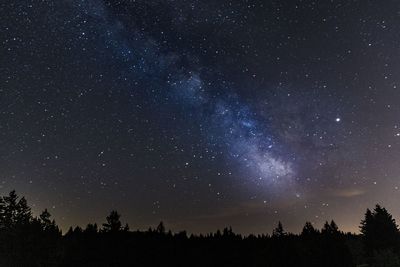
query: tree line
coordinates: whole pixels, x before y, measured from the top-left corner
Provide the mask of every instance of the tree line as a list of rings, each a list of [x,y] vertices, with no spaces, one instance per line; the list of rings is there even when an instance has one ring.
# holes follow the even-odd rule
[[[15,191],[11,191],[7,196],[0,197],[0,266],[33,266],[94,266],[98,267],[123,266],[261,266],[318,266],[335,267],[358,266],[400,266],[400,233],[395,220],[387,210],[379,205],[375,206],[373,210],[367,209],[364,217],[360,224],[360,234],[343,233],[334,221],[326,222],[321,229],[316,229],[311,222],[306,222],[300,234],[287,233],[280,221],[271,235],[265,234],[244,236],[234,233],[231,227],[213,233],[196,235],[188,234],[184,231],[176,233],[167,230],[162,222],[154,229],[150,228],[146,231],[131,231],[128,225],[121,222],[121,214],[112,210],[100,227],[95,223],[88,224],[85,228],[78,227],[70,228],[64,236],[46,208],[38,217],[34,216],[25,198],[17,195]]]

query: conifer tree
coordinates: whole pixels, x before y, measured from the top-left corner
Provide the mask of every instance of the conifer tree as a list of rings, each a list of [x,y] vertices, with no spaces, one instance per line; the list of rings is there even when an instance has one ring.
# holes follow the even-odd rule
[[[273,231],[272,235],[275,237],[284,237],[282,236],[286,235],[285,231],[284,231],[282,223],[279,221],[277,226]]]
[[[106,232],[117,232],[121,230],[122,229],[122,225],[120,219],[121,216],[120,215],[117,211],[114,210],[110,212],[110,213],[106,218],[106,220],[107,222],[103,224],[103,231]]]

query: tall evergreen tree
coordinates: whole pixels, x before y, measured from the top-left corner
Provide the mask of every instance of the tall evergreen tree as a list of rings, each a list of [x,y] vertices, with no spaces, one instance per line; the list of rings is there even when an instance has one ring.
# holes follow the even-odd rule
[[[158,226],[157,225],[156,231],[161,234],[165,234],[165,230],[166,232],[165,228],[164,223],[161,221]]]
[[[323,227],[321,231],[322,234],[327,235],[331,235],[338,234],[339,232],[337,224],[332,220],[331,221],[329,224],[328,221],[325,222]]]
[[[32,218],[31,210],[27,203],[26,199],[23,197],[19,199],[18,195],[16,193],[13,189],[8,196],[3,196],[0,207],[1,211],[0,212],[1,217],[0,218],[0,228],[10,229],[20,225],[25,225],[29,223]]]
[[[363,220],[361,221],[360,232],[365,236],[372,234],[372,232],[374,228],[373,226],[374,222],[374,217],[370,209],[367,209]]]
[[[330,228],[333,234],[334,233],[338,233],[339,231],[339,229],[337,225],[334,221],[335,220],[331,220],[330,224]]]
[[[32,218],[32,214],[31,209],[28,205],[26,200],[25,197],[21,197],[23,198],[20,198],[17,204],[17,210],[15,218],[16,223],[19,224],[25,224],[29,223]]]
[[[377,204],[372,212],[368,209],[367,209],[364,220],[362,220],[360,228],[362,234],[364,239],[366,249],[368,254],[370,254],[374,251],[386,249],[398,249],[399,245],[399,232],[398,227],[394,219],[390,213],[384,208]]]
[[[302,230],[302,231],[301,235],[306,236],[315,236],[319,233],[318,230],[315,229],[311,222],[306,222]]]
[[[50,231],[59,232],[59,229],[55,222],[55,219],[51,220],[51,215],[47,209],[46,209],[40,214],[39,218],[42,228],[45,231]]]
[[[121,230],[122,229],[122,225],[120,219],[121,215],[116,211],[114,210],[110,212],[110,213],[106,218],[106,220],[107,222],[103,224],[103,231],[106,232],[117,232]]]
[[[98,227],[96,223],[93,224],[89,223],[86,227],[84,231],[84,233],[89,234],[97,234],[98,232]]]
[[[282,237],[286,234],[283,228],[283,226],[281,222],[279,221],[277,226],[273,231],[272,235],[275,237]]]

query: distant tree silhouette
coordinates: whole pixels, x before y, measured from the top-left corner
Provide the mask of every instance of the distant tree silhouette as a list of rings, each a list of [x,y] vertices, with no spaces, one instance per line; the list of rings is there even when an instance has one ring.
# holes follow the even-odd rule
[[[325,235],[334,235],[339,233],[338,227],[336,223],[332,220],[331,221],[329,224],[328,221],[325,222],[322,229],[321,228],[321,233]]]
[[[214,235],[214,237],[219,238],[223,237],[222,236],[222,234],[220,230],[218,229]]]
[[[361,223],[360,230],[363,236],[367,252],[370,256],[374,251],[380,250],[389,249],[397,250],[399,245],[399,231],[396,223],[394,219],[390,213],[384,208],[379,205],[376,205],[372,213],[369,209],[367,209],[364,220]]]
[[[100,230],[96,223],[88,224],[84,230],[78,226],[69,228],[68,232],[63,236],[48,210],[44,210],[38,217],[34,217],[24,197],[19,198],[15,191],[11,191],[8,195],[0,198],[0,266],[32,266],[61,267],[74,266],[78,267],[89,266],[103,267],[116,266],[224,266],[237,267],[241,266],[330,267],[354,267],[353,256],[355,256],[357,264],[369,263],[371,267],[384,266],[400,266],[399,253],[395,248],[398,232],[395,222],[391,216],[385,209],[378,206],[372,212],[368,210],[362,224],[362,237],[352,234],[345,234],[339,231],[335,221],[326,222],[320,232],[310,222],[306,222],[300,235],[285,233],[281,221],[273,231],[272,239],[268,234],[243,236],[235,234],[230,226],[205,235],[188,234],[184,231],[177,234],[167,230],[162,222],[154,229],[150,228],[146,231],[129,231],[128,224],[124,227],[120,220],[120,213],[111,210]],[[356,248],[364,249],[362,245],[364,240],[370,240],[372,248],[368,258]],[[382,240],[376,237],[382,235]]]
[[[360,232],[364,235],[365,239],[369,238],[373,233],[375,227],[374,226],[375,223],[374,216],[369,208],[368,208],[365,213],[364,218],[361,222],[360,228]]]
[[[0,208],[0,228],[11,229],[19,226],[28,224],[32,218],[31,210],[27,204],[25,197],[19,198],[14,189],[9,195],[2,198]]]
[[[37,217],[33,217],[31,210],[25,198],[18,196],[14,189],[6,196],[0,198],[0,266],[54,266],[54,262],[59,261],[61,253],[59,242],[61,237],[61,233],[54,220],[50,220],[51,216],[49,212],[45,210]]]
[[[59,229],[57,225],[56,224],[54,218],[53,220],[49,219],[51,218],[51,214],[49,213],[47,209],[45,209],[39,216],[39,220],[41,224],[42,228],[42,230],[46,231],[50,231],[59,232]]]
[[[96,223],[93,224],[89,223],[86,227],[84,231],[84,233],[89,234],[97,234],[98,232],[98,227]]]
[[[282,223],[279,221],[277,226],[273,231],[272,235],[275,237],[284,237],[282,236],[286,235],[285,231],[284,231]]]
[[[106,218],[106,220],[107,222],[103,224],[103,231],[106,232],[117,232],[122,230],[122,224],[120,220],[121,215],[116,211],[114,210],[110,212],[110,213]]]
[[[331,220],[330,225],[330,229],[332,233],[338,233],[339,231],[338,227],[334,220]]]
[[[48,226],[52,225],[54,222],[53,220],[53,223],[50,219],[51,215],[46,208],[39,216],[41,222],[45,227]]]
[[[302,230],[302,231],[301,235],[304,236],[315,236],[319,234],[319,231],[315,229],[311,222],[306,222]]]
[[[223,236],[228,237],[233,236],[234,234],[232,228],[233,227],[227,227],[223,229]]]
[[[161,234],[165,234],[166,229],[165,228],[164,223],[161,221],[158,226],[157,225],[156,232],[157,232]]]
[[[76,226],[73,230],[73,234],[79,235],[83,233],[83,229],[79,226]]]

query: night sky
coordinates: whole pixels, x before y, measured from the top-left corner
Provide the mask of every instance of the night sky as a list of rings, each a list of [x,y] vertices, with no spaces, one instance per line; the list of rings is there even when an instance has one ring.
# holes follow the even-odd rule
[[[100,0],[6,0],[0,2],[0,192],[3,196],[13,189],[26,196],[36,215],[47,206],[64,231],[71,225],[85,226],[89,222],[103,223],[110,210],[117,209],[132,229],[146,229],[162,221],[174,231],[207,232],[230,225],[239,233],[269,233],[280,219],[287,230],[298,233],[306,220],[321,228],[324,221],[334,219],[342,230],[356,232],[366,208],[380,202],[400,220],[400,3],[395,0],[380,1],[364,0],[281,1],[253,0],[130,0],[122,1]]]

